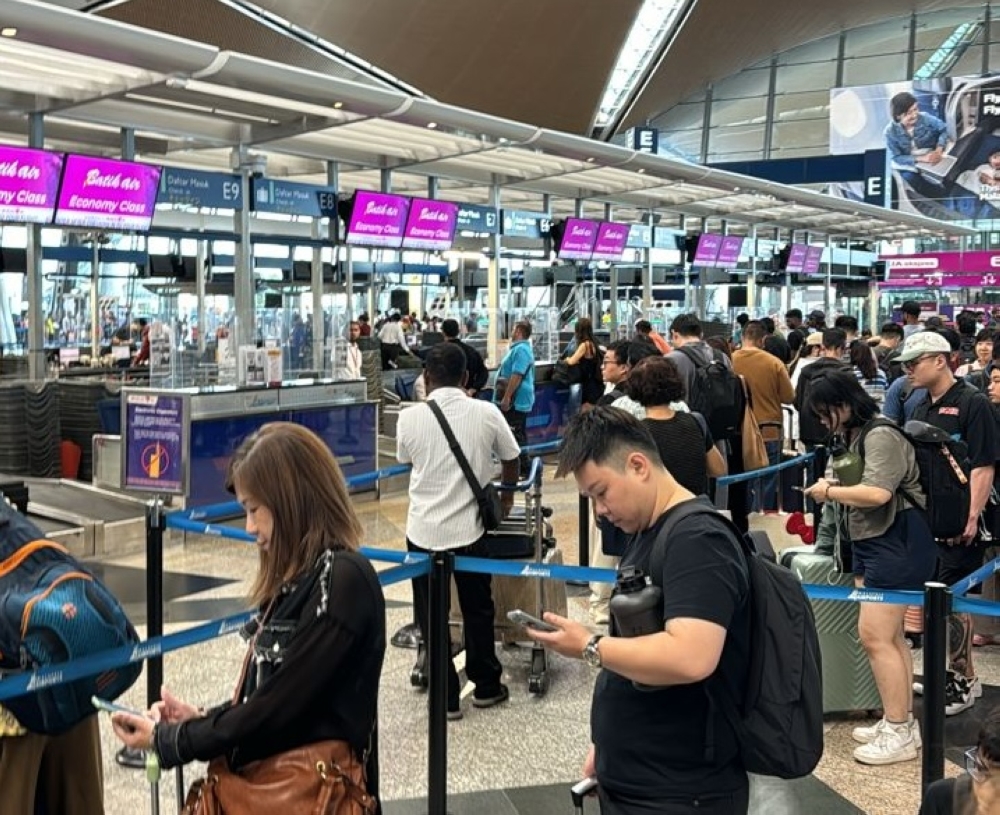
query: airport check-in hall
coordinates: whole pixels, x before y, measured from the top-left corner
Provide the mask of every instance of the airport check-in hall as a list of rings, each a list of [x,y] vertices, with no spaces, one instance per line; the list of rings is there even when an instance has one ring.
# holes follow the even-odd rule
[[[1000,319],[1000,80],[993,78],[1000,40],[992,6],[895,1],[818,3],[656,0],[515,2],[244,0],[0,0],[0,486],[0,809],[4,815],[127,815],[140,812],[490,813],[988,813],[1000,773],[1000,633],[991,490],[994,461],[993,337]],[[971,520],[942,535],[942,495],[921,450],[951,455],[955,503]],[[767,733],[751,715],[770,703],[748,689],[762,672],[775,677],[795,715]],[[872,581],[870,543],[898,532],[903,518],[914,541],[885,582]],[[945,537],[975,551],[947,580],[934,562]],[[767,617],[758,565],[799,614]],[[977,392],[943,396],[952,378],[967,378]],[[863,520],[875,504],[894,507],[885,522]]]

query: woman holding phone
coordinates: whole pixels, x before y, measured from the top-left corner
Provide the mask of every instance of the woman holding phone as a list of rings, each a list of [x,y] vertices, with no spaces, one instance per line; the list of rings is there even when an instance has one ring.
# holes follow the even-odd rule
[[[270,811],[265,787],[256,796],[252,779],[279,757],[285,763],[306,756],[306,765],[342,768],[347,788],[358,792],[358,813],[374,811],[375,778],[364,771],[376,721],[376,702],[386,641],[384,596],[372,564],[358,552],[363,530],[352,507],[341,471],[328,447],[311,431],[291,423],[267,424],[243,443],[231,462],[226,482],[246,511],[246,530],[256,538],[260,565],[250,595],[259,612],[244,632],[250,644],[232,700],[206,711],[174,697],[167,688],[146,717],[116,711],[112,717],[115,733],[130,748],[155,751],[162,767],[169,768],[196,760],[212,762],[209,775],[222,776],[249,786],[255,808],[238,810],[248,814]],[[317,782],[318,777],[303,779],[302,784]]]
[[[846,528],[852,542],[855,579],[858,588],[894,590],[918,589],[936,573],[937,549],[923,509],[926,503],[914,450],[891,421],[879,418],[878,406],[850,369],[830,369],[813,378],[803,410],[809,410],[832,435],[842,437],[850,453],[857,457],[854,467],[842,469],[841,483],[820,478],[804,492],[818,503],[835,502],[846,514]],[[883,705],[884,717],[873,726],[854,728],[853,738],[861,744],[853,753],[858,763],[882,765],[915,759],[921,742],[918,723],[912,718],[912,654],[903,633],[905,606],[876,603],[860,603],[859,634],[868,656]]]

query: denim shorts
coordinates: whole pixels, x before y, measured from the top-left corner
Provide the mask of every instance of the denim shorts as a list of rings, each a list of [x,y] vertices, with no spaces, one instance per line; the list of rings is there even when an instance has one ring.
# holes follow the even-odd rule
[[[921,590],[925,582],[933,579],[937,568],[938,550],[925,516],[921,510],[910,508],[898,512],[891,527],[879,536],[853,542],[853,569],[855,574],[863,577],[864,587],[891,590]]]

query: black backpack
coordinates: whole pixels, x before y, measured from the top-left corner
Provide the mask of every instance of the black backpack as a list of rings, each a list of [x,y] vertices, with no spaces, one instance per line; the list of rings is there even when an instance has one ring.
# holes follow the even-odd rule
[[[971,504],[971,488],[968,448],[965,442],[949,438],[945,441],[932,441],[923,439],[914,431],[925,422],[908,422],[901,428],[888,419],[875,419],[862,430],[858,442],[858,452],[864,460],[864,443],[868,433],[877,426],[891,427],[909,442],[913,448],[920,473],[920,482],[927,504],[925,511],[933,536],[939,540],[953,539],[961,536],[965,529]],[[900,487],[899,492],[911,506],[921,509],[914,496]]]
[[[715,441],[729,439],[739,435],[745,406],[744,392],[739,379],[733,370],[726,365],[721,353],[713,349],[711,362],[706,362],[702,356],[686,346],[682,346],[678,350],[690,360],[695,368],[695,375],[687,400],[689,410],[703,415]]]
[[[649,568],[653,584],[660,585],[668,542],[677,523],[693,515],[712,515],[725,522],[743,551],[748,565],[751,622],[749,661],[744,700],[733,700],[714,675],[705,683],[711,704],[719,706],[736,733],[743,767],[749,772],[789,779],[809,776],[822,757],[824,744],[821,652],[812,607],[798,579],[787,568],[774,564],[755,551],[754,544],[705,498],[696,498],[673,509],[661,529],[651,552]]]

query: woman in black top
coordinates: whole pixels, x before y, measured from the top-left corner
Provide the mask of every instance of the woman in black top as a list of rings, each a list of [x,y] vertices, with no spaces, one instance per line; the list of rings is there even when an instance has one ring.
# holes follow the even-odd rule
[[[581,386],[581,401],[584,406],[592,406],[596,404],[605,390],[601,372],[602,360],[602,355],[599,347],[594,339],[591,319],[583,317],[576,322],[575,333],[576,350],[566,361],[569,366],[579,366],[579,382]]]
[[[367,753],[376,720],[376,702],[386,642],[384,596],[373,567],[358,551],[363,531],[355,514],[341,472],[329,448],[313,432],[292,423],[272,423],[247,439],[232,460],[227,482],[247,512],[246,529],[258,539],[259,567],[250,597],[260,611],[243,634],[252,641],[233,700],[206,711],[175,698],[167,689],[147,717],[116,713],[112,718],[116,735],[129,747],[155,751],[163,768],[225,756],[233,772],[255,760],[327,740],[347,741],[359,759]]]
[[[966,775],[955,778],[946,778],[932,783],[926,790],[918,815],[996,815],[1000,810],[1000,708],[995,708],[988,715],[981,725],[976,746],[965,752]]]
[[[714,441],[703,417],[699,414],[679,412],[669,407],[670,403],[682,400],[684,395],[684,384],[676,365],[667,358],[658,356],[644,358],[632,369],[627,382],[627,394],[646,409],[646,417],[642,422],[650,431],[657,445],[664,464],[681,486],[698,495],[707,493],[709,476],[717,477],[725,474],[725,462]]]

